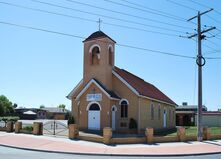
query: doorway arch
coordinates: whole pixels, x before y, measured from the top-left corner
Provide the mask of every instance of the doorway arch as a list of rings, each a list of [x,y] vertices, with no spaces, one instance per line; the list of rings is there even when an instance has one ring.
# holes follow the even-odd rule
[[[111,119],[112,123],[112,129],[115,130],[116,130],[116,115],[117,107],[114,105],[113,105],[111,110],[112,112],[112,121]]]
[[[89,103],[87,107],[88,113],[88,129],[93,130],[100,130],[100,113],[101,109],[100,104],[96,102],[91,102],[93,103]]]

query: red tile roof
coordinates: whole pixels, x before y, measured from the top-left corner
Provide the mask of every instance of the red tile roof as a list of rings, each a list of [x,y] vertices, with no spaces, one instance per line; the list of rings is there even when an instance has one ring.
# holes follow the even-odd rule
[[[217,115],[221,116],[221,112],[217,111],[205,111],[207,112],[202,112],[203,115]]]
[[[178,105],[173,101],[157,88],[153,85],[136,76],[129,72],[125,70],[119,68],[115,66],[114,71],[119,75],[130,85],[141,95],[148,97],[165,102],[169,103],[173,105]]]

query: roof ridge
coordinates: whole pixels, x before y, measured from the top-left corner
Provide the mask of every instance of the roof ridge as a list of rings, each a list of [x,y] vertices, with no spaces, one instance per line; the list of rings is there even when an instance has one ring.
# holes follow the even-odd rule
[[[115,43],[117,42],[115,41],[110,37],[108,35],[101,31],[97,31],[93,33],[86,38],[83,42],[85,42],[91,40],[102,38],[106,38],[105,37],[110,39],[111,40]]]

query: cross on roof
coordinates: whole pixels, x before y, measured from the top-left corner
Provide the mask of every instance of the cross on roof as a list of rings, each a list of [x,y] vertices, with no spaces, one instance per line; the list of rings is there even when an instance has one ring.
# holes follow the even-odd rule
[[[102,20],[99,18],[98,22],[97,20],[98,24],[98,28],[100,32],[101,29],[101,26]]]

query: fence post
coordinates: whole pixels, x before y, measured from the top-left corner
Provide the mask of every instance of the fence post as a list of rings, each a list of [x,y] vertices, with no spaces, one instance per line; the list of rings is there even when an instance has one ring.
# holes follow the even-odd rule
[[[184,136],[186,136],[185,132],[185,128],[183,127],[178,127],[177,130],[177,135],[178,139],[180,142],[184,142],[186,137]]]
[[[153,128],[146,128],[145,132],[146,138],[147,143],[149,144],[153,143],[153,132],[154,132]]]
[[[206,127],[204,127],[203,130],[203,139],[205,140],[209,140],[210,138],[210,128]]]
[[[78,125],[76,124],[70,124],[68,125],[69,131],[69,139],[74,139],[78,138],[79,134],[79,132]]]
[[[20,133],[20,131],[22,128],[22,122],[16,122],[15,125],[15,133]]]
[[[104,128],[103,129],[103,143],[109,145],[107,144],[111,144],[112,133],[112,129],[110,127],[106,127]]]
[[[14,126],[13,122],[11,121],[7,121],[6,127],[6,131],[9,132],[13,132]]]
[[[43,123],[41,122],[34,122],[33,125],[33,134],[36,135],[43,135]]]

